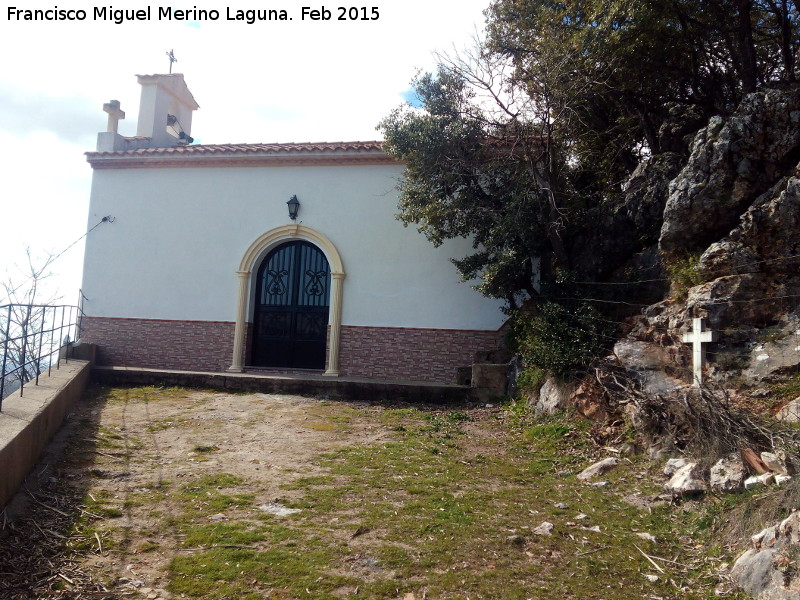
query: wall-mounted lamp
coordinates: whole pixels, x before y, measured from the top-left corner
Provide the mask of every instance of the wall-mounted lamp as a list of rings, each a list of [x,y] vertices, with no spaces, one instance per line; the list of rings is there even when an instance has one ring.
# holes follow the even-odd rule
[[[287,203],[289,212],[289,216],[292,221],[296,220],[299,211],[300,203],[296,195],[293,195]]]

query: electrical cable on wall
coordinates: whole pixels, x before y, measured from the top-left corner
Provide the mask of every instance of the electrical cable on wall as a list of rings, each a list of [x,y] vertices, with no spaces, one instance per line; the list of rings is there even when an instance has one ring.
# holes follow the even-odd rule
[[[43,270],[49,267],[52,263],[63,255],[75,245],[82,240],[103,223],[112,223],[116,220],[115,217],[109,215],[103,217],[100,221],[93,226],[77,239],[71,243],[59,253],[48,258],[42,268]],[[15,287],[7,292],[7,298],[14,294],[17,290],[29,282],[35,276],[29,276]]]

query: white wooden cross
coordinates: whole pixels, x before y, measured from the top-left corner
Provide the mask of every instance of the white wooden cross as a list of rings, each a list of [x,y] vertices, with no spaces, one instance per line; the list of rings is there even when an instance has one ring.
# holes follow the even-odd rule
[[[109,132],[118,133],[118,120],[125,120],[125,112],[120,109],[120,102],[117,100],[111,100],[110,102],[103,105],[103,110],[109,114],[108,118],[107,131]]]
[[[684,343],[692,344],[693,350],[693,387],[700,387],[702,383],[702,374],[705,363],[705,350],[702,343],[713,342],[717,340],[717,333],[712,331],[704,331],[704,324],[702,318],[693,318],[693,330],[684,334],[682,339]]]

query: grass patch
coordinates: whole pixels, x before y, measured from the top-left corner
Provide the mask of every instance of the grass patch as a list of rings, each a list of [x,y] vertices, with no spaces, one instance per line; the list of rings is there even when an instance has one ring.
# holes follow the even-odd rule
[[[770,385],[770,390],[776,403],[786,403],[800,396],[800,372],[791,376],[784,381],[776,383]]]
[[[221,491],[239,487],[245,484],[244,480],[234,475],[222,473],[218,474],[205,476],[184,484],[173,496],[179,500],[186,508],[184,518],[194,518],[200,515],[208,515],[222,512],[229,510],[251,506],[254,498],[253,493],[225,493]],[[173,525],[178,523],[173,521]]]
[[[210,467],[184,464],[172,482],[142,486],[127,493],[121,508],[134,514],[146,507],[150,521],[126,551],[153,552],[159,535],[166,531],[174,554],[165,572],[173,596],[198,599],[335,598],[357,597],[390,600],[413,592],[417,598],[466,599],[546,599],[713,598],[717,565],[732,558],[724,533],[732,518],[755,526],[745,507],[772,502],[753,493],[707,500],[703,504],[665,505],[642,508],[626,500],[631,496],[653,498],[662,483],[645,460],[631,458],[606,475],[607,487],[594,487],[578,481],[575,475],[601,456],[591,440],[590,424],[566,414],[535,417],[521,403],[494,410],[360,407],[315,402],[302,426],[321,424],[341,444],[340,430],[365,426],[370,444],[341,446],[290,467],[276,461],[284,500],[276,501],[272,483],[248,481],[235,471],[200,475],[187,469]],[[96,553],[98,533],[105,547],[123,546],[126,541],[113,520],[123,500],[107,492],[86,500],[85,513],[77,523],[70,543],[86,553]],[[211,427],[198,434],[195,454],[211,454],[222,444]],[[277,502],[302,512],[281,517],[258,510],[265,502]],[[671,562],[660,563],[665,573],[657,572],[635,547]],[[551,536],[536,535],[533,530],[545,520],[555,525]],[[127,390],[128,397],[150,398],[153,389]],[[102,436],[115,443],[114,433],[128,434],[110,427]],[[230,453],[216,455],[221,466]],[[93,486],[111,481],[95,478]],[[785,510],[782,503],[771,515]]]

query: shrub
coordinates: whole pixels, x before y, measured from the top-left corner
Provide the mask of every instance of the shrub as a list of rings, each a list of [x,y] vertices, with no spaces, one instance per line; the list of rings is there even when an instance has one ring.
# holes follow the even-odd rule
[[[685,298],[689,289],[703,283],[703,278],[697,267],[702,253],[686,254],[680,258],[676,258],[667,263],[666,267],[670,281],[672,285],[672,294],[676,299],[681,300]]]
[[[553,302],[545,302],[540,304],[535,314],[519,312],[513,316],[509,336],[509,346],[522,357],[527,367],[535,367],[542,370],[562,374],[585,367],[596,357],[606,352],[613,341],[613,324],[603,318],[598,311],[586,302],[576,303],[574,308]]]

